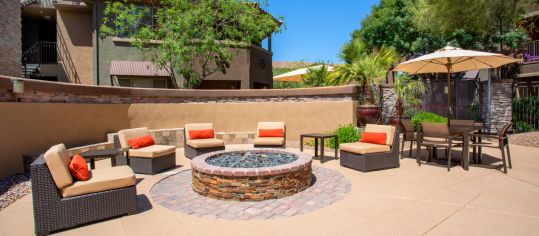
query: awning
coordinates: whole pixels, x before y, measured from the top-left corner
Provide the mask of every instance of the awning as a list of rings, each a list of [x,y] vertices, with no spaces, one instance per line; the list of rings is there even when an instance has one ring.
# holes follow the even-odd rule
[[[124,61],[112,60],[110,67],[110,75],[113,76],[164,76],[169,77],[170,75],[168,71],[164,69],[158,69],[153,62],[147,61]]]

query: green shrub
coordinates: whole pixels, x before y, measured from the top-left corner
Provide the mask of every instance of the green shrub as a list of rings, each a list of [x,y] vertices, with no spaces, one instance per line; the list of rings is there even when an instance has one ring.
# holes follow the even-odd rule
[[[529,124],[527,122],[521,121],[517,121],[514,125],[514,131],[516,131],[518,133],[529,132],[533,130],[533,127]]]
[[[339,144],[344,143],[358,142],[361,137],[361,132],[357,129],[355,125],[351,124],[340,126],[335,130],[332,133],[337,135],[339,140]],[[333,139],[329,139],[328,146],[329,147],[335,149],[335,140]]]
[[[417,128],[419,128],[421,123],[422,122],[441,123],[446,123],[447,125],[448,120],[447,118],[437,115],[433,113],[425,112],[420,112],[416,114],[415,114],[411,119],[412,124]]]

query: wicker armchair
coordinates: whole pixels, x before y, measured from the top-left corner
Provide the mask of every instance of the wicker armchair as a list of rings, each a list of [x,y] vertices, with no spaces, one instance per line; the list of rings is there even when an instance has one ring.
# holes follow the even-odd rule
[[[126,166],[122,166],[103,169],[92,170],[92,178],[100,179],[104,179],[103,175],[113,176],[120,172],[127,173],[122,175],[117,176],[118,180],[115,187],[109,184],[107,188],[102,185],[97,187],[106,190],[93,192],[88,191],[88,188],[82,190],[76,181],[69,182],[70,175],[68,170],[66,175],[63,160],[56,161],[57,167],[51,167],[54,172],[54,178],[47,160],[53,151],[57,157],[68,159],[67,152],[64,145],[60,144],[51,148],[47,153],[40,155],[31,165],[31,176],[35,231],[36,235],[46,235],[58,230],[64,229],[91,222],[118,216],[129,214],[133,214],[137,212],[137,197],[134,174],[130,168]],[[60,189],[57,184],[66,185]],[[71,192],[67,193],[67,188],[72,188]],[[75,195],[67,197],[63,195]],[[79,191],[77,194],[72,190]],[[80,191],[89,192],[84,193]]]
[[[258,122],[257,127],[257,132],[256,136],[253,141],[254,147],[259,148],[286,148],[286,126],[284,122]],[[259,133],[261,129],[283,129],[283,137],[260,137]]]
[[[340,153],[340,165],[346,167],[358,170],[364,172],[392,168],[396,168],[400,166],[399,159],[399,141],[400,135],[396,127],[388,125],[381,125],[367,124],[365,128],[365,132],[386,133],[386,141],[385,145],[359,142],[353,143],[345,143],[339,145]]]
[[[210,152],[216,151],[225,150],[224,140],[220,139],[213,138],[199,139],[193,139],[189,136],[190,131],[203,130],[213,130],[214,128],[213,123],[193,123],[191,124],[186,124],[184,128],[184,156],[190,159],[192,159],[197,156]],[[213,136],[215,137],[215,132]]]

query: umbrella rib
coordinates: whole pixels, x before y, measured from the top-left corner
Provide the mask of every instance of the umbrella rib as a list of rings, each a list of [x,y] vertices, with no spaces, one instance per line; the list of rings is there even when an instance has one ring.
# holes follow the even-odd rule
[[[416,70],[414,74],[416,74],[422,69],[430,64],[429,62],[425,62],[425,64]]]
[[[494,66],[490,64],[478,59],[479,58],[474,58],[475,60],[484,64],[492,68],[494,68]]]

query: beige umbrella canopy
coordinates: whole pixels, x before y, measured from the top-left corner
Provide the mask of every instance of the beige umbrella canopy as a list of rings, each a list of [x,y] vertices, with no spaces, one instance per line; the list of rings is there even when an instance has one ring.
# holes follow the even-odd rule
[[[301,82],[303,79],[303,75],[307,73],[309,69],[316,69],[321,67],[324,65],[318,65],[316,66],[315,66],[304,68],[299,69],[292,71],[273,77],[273,80],[276,81],[297,82]],[[326,65],[328,67],[328,71],[333,71],[334,67]]]
[[[518,62],[516,59],[500,54],[476,51],[462,49],[449,46],[447,46],[437,51],[402,63],[401,63],[393,70],[411,74],[430,73],[447,73],[448,87],[448,105],[451,110],[451,96],[450,73],[462,72],[464,71],[485,69],[492,68],[496,68],[508,64]]]

